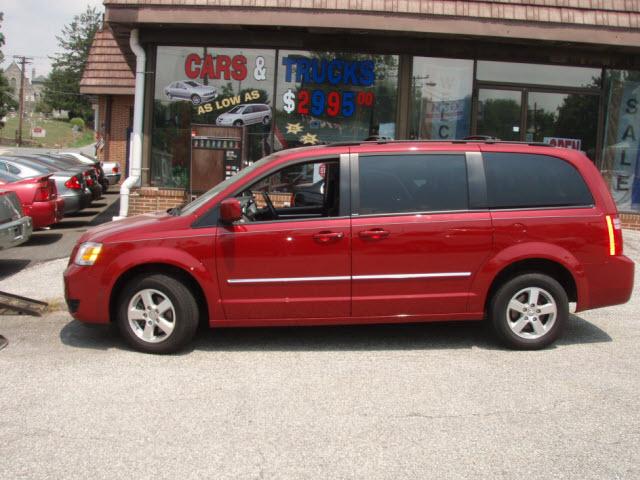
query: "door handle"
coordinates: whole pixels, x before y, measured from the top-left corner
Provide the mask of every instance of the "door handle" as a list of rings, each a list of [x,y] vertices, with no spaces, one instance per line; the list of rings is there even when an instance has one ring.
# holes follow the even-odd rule
[[[314,240],[319,243],[324,244],[339,240],[343,238],[344,234],[340,232],[333,232],[327,231],[325,232],[320,232],[313,235]]]
[[[378,240],[383,239],[389,237],[390,232],[385,230],[381,228],[373,228],[375,229],[360,231],[358,235],[362,238],[365,239]]]

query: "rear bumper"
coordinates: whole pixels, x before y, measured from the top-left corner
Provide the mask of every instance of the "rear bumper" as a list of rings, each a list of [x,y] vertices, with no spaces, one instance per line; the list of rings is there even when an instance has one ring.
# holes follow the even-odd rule
[[[43,228],[58,222],[62,219],[64,212],[64,204],[57,199],[44,202],[35,202],[25,208],[25,213],[31,217],[34,229]]]
[[[615,305],[626,303],[630,298],[633,290],[634,280],[634,262],[625,256],[612,256],[605,264],[585,265],[585,271],[588,282],[588,292],[587,297],[584,302],[579,299],[578,306],[579,310],[583,310]]]
[[[15,221],[0,225],[0,250],[16,246],[28,241],[32,234],[33,228],[32,219],[28,216],[23,216],[23,217]]]
[[[121,178],[121,174],[117,173],[119,174],[105,174],[105,177],[108,181],[110,185],[114,185],[118,183],[119,182]]]
[[[64,202],[64,215],[72,214],[79,211],[86,206],[85,202],[87,201],[83,200],[84,194],[82,193],[72,193],[74,194],[65,195],[61,196]]]

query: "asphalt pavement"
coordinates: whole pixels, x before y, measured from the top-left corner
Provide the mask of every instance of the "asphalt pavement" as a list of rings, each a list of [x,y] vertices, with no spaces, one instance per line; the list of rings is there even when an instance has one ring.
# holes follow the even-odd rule
[[[112,327],[86,327],[61,311],[42,318],[0,316],[0,333],[10,341],[0,354],[0,478],[131,479],[253,479],[640,479],[640,348],[638,275],[632,300],[624,305],[572,315],[565,336],[553,347],[539,352],[518,352],[501,349],[481,323],[350,327],[201,330],[191,350],[172,356],[145,355],[129,350]],[[640,233],[624,231],[626,254],[640,261]]]

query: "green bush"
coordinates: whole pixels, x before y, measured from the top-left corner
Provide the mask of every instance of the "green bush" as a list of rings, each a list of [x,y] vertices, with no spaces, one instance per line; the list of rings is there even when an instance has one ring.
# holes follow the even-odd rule
[[[72,126],[76,126],[78,130],[83,130],[85,126],[85,123],[83,119],[78,117],[75,117],[70,120],[70,123]]]

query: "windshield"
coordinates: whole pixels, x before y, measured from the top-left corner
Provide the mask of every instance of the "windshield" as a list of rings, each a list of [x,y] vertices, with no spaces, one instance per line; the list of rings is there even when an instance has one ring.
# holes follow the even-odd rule
[[[245,107],[243,106],[237,106],[228,111],[228,113],[240,113],[240,109],[241,110]]]
[[[193,87],[196,87],[201,86],[197,83],[192,81],[185,81],[187,82],[183,82],[186,84]]]
[[[262,159],[243,169],[235,175],[218,184],[214,187],[181,209],[180,215],[186,215],[191,214],[218,194],[237,181],[240,180],[262,166],[271,161],[279,155],[279,153],[275,153]]]

